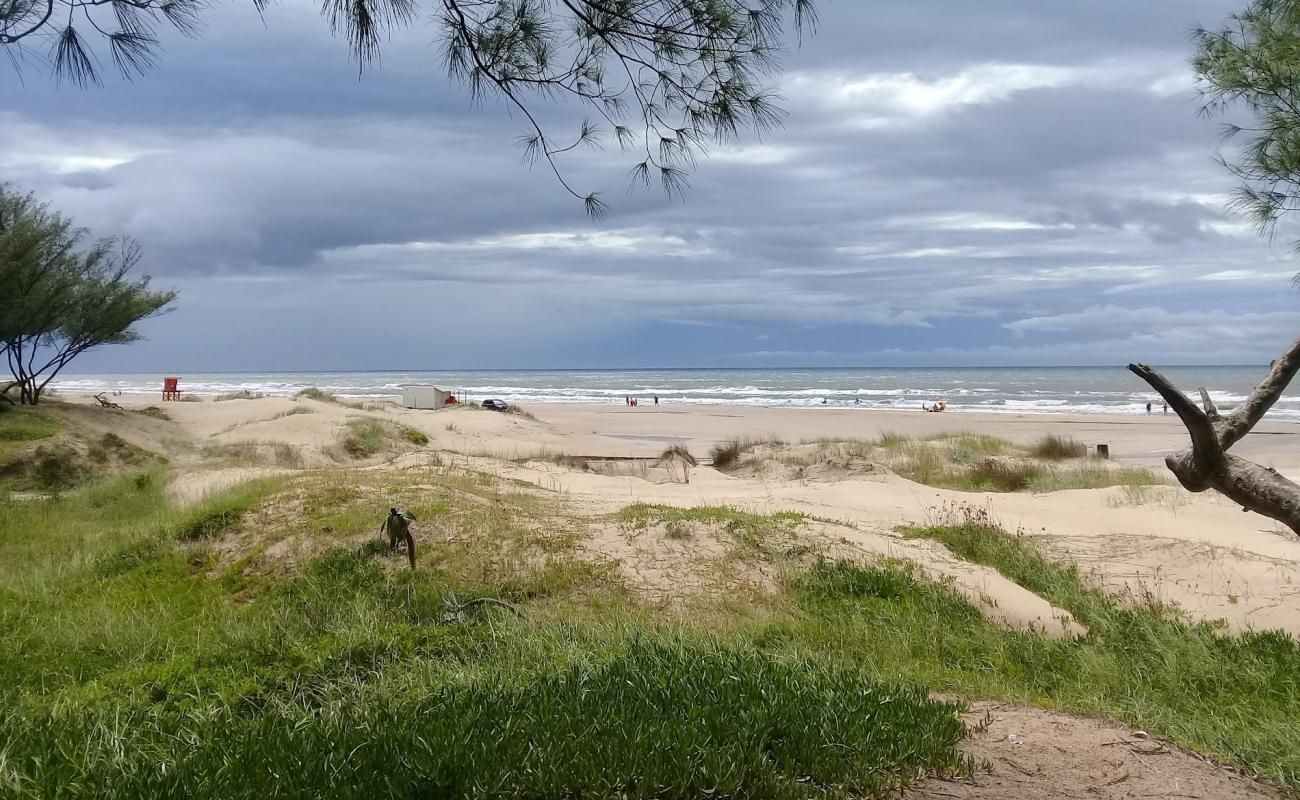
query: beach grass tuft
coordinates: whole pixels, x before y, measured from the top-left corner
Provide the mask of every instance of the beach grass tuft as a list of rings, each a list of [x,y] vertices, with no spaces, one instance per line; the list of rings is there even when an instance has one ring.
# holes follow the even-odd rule
[[[698,461],[685,444],[679,442],[668,446],[659,456],[660,461],[680,460],[690,466],[698,466]]]
[[[338,402],[336,395],[316,387],[310,387],[297,392],[295,397],[313,400],[321,402]]]
[[[213,399],[214,402],[219,402],[235,400],[249,400],[266,398],[266,394],[249,391],[248,389],[238,391],[220,394],[216,395]]]
[[[1035,458],[1055,461],[1086,458],[1088,452],[1087,445],[1072,438],[1053,434],[1047,434],[1042,437],[1029,448],[1029,454]]]

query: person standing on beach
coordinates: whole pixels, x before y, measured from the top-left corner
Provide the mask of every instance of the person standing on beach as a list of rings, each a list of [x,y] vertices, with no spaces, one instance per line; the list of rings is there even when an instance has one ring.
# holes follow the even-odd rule
[[[659,403],[659,398],[657,394],[653,396],[653,400],[654,404],[656,407]]]
[[[1163,404],[1163,414],[1166,415],[1168,414],[1168,407],[1167,402]]]
[[[1146,412],[1149,416],[1150,415],[1152,411],[1152,403],[1147,401],[1146,406]]]

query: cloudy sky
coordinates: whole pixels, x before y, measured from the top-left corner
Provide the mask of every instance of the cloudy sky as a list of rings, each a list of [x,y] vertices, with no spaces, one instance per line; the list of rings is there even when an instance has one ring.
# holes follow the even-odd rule
[[[1299,266],[1287,242],[1268,243],[1223,209],[1233,181],[1214,161],[1217,123],[1200,118],[1188,63],[1190,29],[1223,20],[1242,0],[925,0],[911,3],[825,0],[818,34],[787,54],[778,82],[789,116],[783,129],[715,151],[694,173],[685,203],[627,185],[632,160],[612,148],[567,162],[575,185],[604,191],[613,211],[594,225],[543,169],[524,166],[514,145],[522,124],[495,100],[474,104],[441,70],[435,25],[420,23],[389,41],[381,66],[360,76],[343,42],[331,38],[312,1],[286,0],[260,18],[250,0],[224,0],[208,14],[201,38],[168,37],[159,68],[144,78],[88,90],[57,86],[36,68],[16,74],[0,60],[0,178],[38,193],[100,234],[129,234],[142,242],[154,281],[182,292],[177,310],[142,327],[149,341],[87,357],[83,370],[420,369],[677,366],[1121,364],[1136,359],[1162,364],[1263,363],[1287,345],[1300,329],[1300,298],[1290,284]]]

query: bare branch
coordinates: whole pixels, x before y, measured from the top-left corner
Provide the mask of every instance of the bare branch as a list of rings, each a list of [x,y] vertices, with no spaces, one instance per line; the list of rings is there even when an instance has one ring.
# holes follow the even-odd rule
[[[1219,421],[1222,418],[1215,404],[1204,387],[1197,387],[1202,400],[1202,405],[1205,413],[1211,422]]]
[[[1222,446],[1226,449],[1249,432],[1254,426],[1275,403],[1300,369],[1300,339],[1297,339],[1285,353],[1271,364],[1269,373],[1256,387],[1242,404],[1227,416],[1222,433]]]

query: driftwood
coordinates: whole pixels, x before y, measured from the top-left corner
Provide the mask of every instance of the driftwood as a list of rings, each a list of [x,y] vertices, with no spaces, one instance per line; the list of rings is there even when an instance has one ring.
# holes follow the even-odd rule
[[[1227,451],[1252,429],[1277,400],[1300,368],[1300,342],[1299,338],[1284,355],[1271,364],[1269,372],[1241,405],[1226,415],[1220,413],[1203,387],[1199,389],[1203,407],[1199,407],[1154,368],[1141,364],[1130,364],[1128,368],[1154,388],[1178,415],[1191,436],[1192,448],[1166,456],[1165,463],[1186,489],[1195,493],[1214,488],[1244,508],[1282,522],[1300,535],[1300,486],[1274,471],[1231,454]]]
[[[101,391],[101,393],[95,395],[94,397],[102,408],[117,409],[121,409],[121,406],[113,402],[106,399]]]

